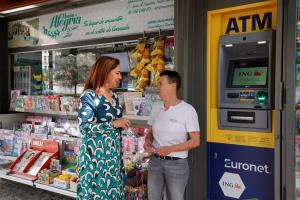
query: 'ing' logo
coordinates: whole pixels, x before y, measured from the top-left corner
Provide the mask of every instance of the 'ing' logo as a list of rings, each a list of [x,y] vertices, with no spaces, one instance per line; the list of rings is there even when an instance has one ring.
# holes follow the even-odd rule
[[[226,32],[226,34],[228,34],[232,31],[236,32],[234,33],[238,33],[240,32],[240,28],[238,25],[237,20],[240,20],[242,23],[242,28],[241,26],[242,32],[246,32],[247,30],[247,21],[251,19],[251,30],[255,32],[257,25],[259,30],[263,30],[266,26],[267,29],[270,29],[272,26],[272,12],[265,12],[262,19],[260,18],[259,14],[255,14],[251,15],[241,16],[237,18],[229,18],[227,25]]]
[[[235,183],[223,181],[222,185],[226,187],[228,187],[236,189],[241,189],[241,185],[237,183]]]
[[[262,75],[262,71],[256,70],[254,72],[250,71],[246,72],[239,72],[239,76],[242,77],[258,76],[260,76]]]

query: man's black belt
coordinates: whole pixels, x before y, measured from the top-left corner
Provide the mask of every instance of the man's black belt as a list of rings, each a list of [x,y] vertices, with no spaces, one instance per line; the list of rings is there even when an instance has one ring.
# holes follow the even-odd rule
[[[178,157],[164,156],[160,156],[157,154],[153,154],[153,156],[158,158],[162,160],[176,160],[183,159]]]

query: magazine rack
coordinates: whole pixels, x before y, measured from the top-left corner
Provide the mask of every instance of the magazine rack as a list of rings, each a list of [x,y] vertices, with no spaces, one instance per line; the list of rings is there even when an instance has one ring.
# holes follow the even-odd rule
[[[20,155],[8,168],[10,172],[10,174],[31,180],[36,180],[38,172],[45,168],[49,168],[50,163],[52,158],[57,158],[59,154],[59,144],[57,141],[49,140],[44,140],[32,139],[31,147]]]

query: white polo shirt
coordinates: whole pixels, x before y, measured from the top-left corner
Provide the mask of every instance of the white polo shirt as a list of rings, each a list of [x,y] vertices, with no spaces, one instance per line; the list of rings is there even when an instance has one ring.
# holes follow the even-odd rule
[[[164,108],[162,105],[159,110],[154,111],[148,121],[148,125],[152,126],[153,137],[154,139],[152,144],[155,148],[165,146],[169,146],[183,143],[187,141],[189,132],[199,132],[199,126],[198,117],[196,112],[194,108],[189,104],[183,101],[175,106],[171,106],[168,110],[164,110]],[[173,157],[186,158],[188,155],[188,151],[182,151],[180,152],[174,152],[168,155]]]

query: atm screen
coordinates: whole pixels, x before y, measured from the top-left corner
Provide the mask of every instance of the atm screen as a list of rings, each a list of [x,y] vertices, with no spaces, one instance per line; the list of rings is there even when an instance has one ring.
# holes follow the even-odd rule
[[[227,87],[232,88],[256,88],[267,87],[267,82],[268,72],[267,61],[266,59],[260,60],[262,59],[258,60],[240,60],[230,61],[230,66],[228,75],[227,80]]]
[[[234,71],[233,79],[232,84],[234,86],[261,86],[266,84],[267,72],[267,67],[253,67],[249,68],[235,68]]]

